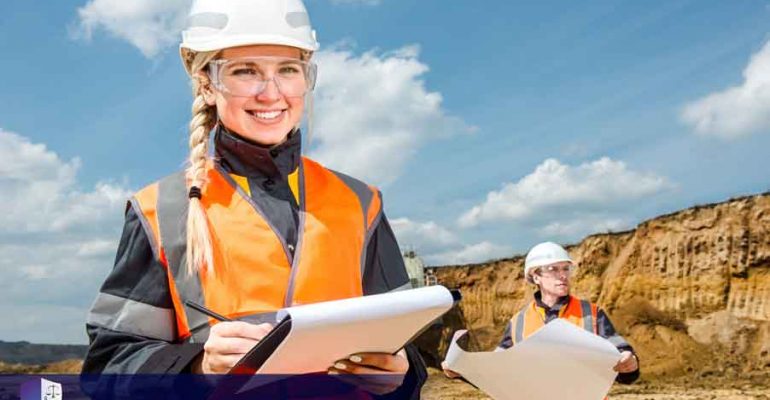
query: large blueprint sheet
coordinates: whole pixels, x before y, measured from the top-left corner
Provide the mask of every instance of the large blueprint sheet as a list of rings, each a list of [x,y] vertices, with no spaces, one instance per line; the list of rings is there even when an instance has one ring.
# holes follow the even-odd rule
[[[565,321],[557,319],[547,324],[525,340],[506,350],[493,352],[467,352],[458,346],[457,341],[466,331],[459,331],[455,334],[446,358],[448,366],[496,400],[552,400],[556,399],[583,400],[601,400],[608,392],[617,374],[612,368],[620,358],[619,351],[608,341]]]

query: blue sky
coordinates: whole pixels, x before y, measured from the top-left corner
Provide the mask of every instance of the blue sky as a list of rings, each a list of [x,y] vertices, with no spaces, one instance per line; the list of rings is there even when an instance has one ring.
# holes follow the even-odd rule
[[[770,190],[766,155],[770,139],[770,1],[639,1],[543,2],[505,1],[466,2],[378,0],[307,0],[307,5],[323,49],[315,56],[320,68],[313,141],[308,153],[329,165],[378,185],[384,192],[386,210],[403,247],[415,248],[433,265],[473,262],[520,253],[541,240],[575,242],[592,232],[627,229],[648,218],[694,205]],[[4,76],[0,100],[0,182],[6,214],[0,218],[0,309],[6,316],[0,324],[0,340],[84,344],[84,313],[112,265],[125,199],[136,189],[181,167],[186,158],[186,129],[190,105],[189,85],[177,56],[178,24],[189,0],[77,0],[55,1],[31,0],[0,5],[0,76]]]

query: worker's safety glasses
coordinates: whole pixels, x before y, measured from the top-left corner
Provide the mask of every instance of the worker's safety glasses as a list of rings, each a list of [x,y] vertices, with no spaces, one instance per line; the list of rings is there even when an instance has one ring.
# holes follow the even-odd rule
[[[544,266],[539,268],[541,275],[556,276],[566,275],[569,276],[573,274],[575,269],[574,265],[570,264],[568,265],[550,265]]]
[[[216,89],[234,96],[243,97],[257,96],[268,88],[269,83],[273,82],[279,92],[286,97],[301,97],[314,88],[317,68],[315,64],[292,58],[259,56],[261,57],[247,57],[228,60],[223,58],[209,62],[209,76]]]

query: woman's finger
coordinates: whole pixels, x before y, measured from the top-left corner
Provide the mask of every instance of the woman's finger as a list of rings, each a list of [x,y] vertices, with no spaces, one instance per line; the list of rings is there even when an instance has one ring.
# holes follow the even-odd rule
[[[212,326],[209,337],[204,345],[204,355],[201,362],[201,370],[205,373],[226,373],[272,329],[271,325],[267,323],[256,325],[240,321],[225,321]]]
[[[331,368],[340,373],[358,375],[374,375],[393,374],[397,372],[395,372],[379,368],[366,366],[344,361],[339,361]]]
[[[214,335],[224,337],[235,337],[248,338],[256,340],[260,340],[272,330],[272,325],[268,323],[263,323],[257,325],[240,321],[228,321],[218,323],[211,328],[211,334]]]
[[[259,341],[247,338],[235,337],[220,337],[220,338],[207,342],[204,346],[204,350],[210,353],[243,355],[249,352]]]
[[[394,355],[386,353],[359,353],[351,356],[346,360],[340,360],[339,364],[348,366],[348,371],[357,370],[367,371],[365,373],[371,373],[374,371],[397,373],[406,373],[409,367],[408,359],[404,356],[400,354]]]
[[[220,354],[207,357],[208,369],[213,373],[227,373],[242,357],[242,355],[223,355]]]

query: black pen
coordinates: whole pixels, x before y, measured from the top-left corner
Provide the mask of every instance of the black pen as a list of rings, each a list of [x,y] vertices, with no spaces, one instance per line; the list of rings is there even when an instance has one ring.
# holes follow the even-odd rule
[[[208,309],[201,305],[189,300],[185,300],[185,305],[199,312],[216,319],[220,321],[232,321],[232,319],[228,318]]]

